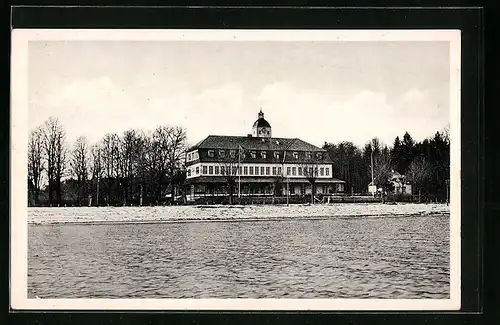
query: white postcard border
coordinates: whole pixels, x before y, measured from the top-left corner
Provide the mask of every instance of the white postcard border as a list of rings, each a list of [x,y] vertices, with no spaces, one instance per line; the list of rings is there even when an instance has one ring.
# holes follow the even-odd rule
[[[10,239],[11,243],[10,270],[10,288],[11,308],[17,310],[347,310],[459,310],[461,303],[461,276],[460,209],[461,203],[460,192],[460,93],[461,35],[459,30],[105,30],[85,29],[73,30],[13,29],[12,34],[11,75],[11,178]],[[233,299],[28,299],[27,292],[28,231],[27,222],[27,163],[28,123],[28,49],[30,41],[91,41],[89,40],[116,41],[307,41],[329,41],[356,42],[379,41],[447,41],[450,45],[450,137],[451,141],[450,220],[450,299]]]

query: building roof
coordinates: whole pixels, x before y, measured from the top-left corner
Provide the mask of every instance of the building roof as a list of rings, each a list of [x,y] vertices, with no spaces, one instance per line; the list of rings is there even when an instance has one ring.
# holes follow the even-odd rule
[[[297,138],[265,138],[245,136],[230,136],[210,135],[187,150],[191,151],[198,148],[205,149],[238,149],[240,146],[247,150],[275,150],[280,151],[284,150],[291,151],[300,151],[323,152],[327,151]]]
[[[253,125],[254,129],[256,127],[271,127],[268,121],[263,118],[260,118],[256,120]]]
[[[271,127],[269,123],[264,119],[264,114],[261,109],[259,113],[258,114],[258,119],[254,122],[253,127],[253,128],[258,127]]]

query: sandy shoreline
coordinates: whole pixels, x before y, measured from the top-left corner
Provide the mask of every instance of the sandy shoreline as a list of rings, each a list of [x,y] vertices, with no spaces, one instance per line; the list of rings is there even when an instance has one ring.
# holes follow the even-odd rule
[[[80,207],[58,208],[28,208],[28,224],[109,224],[144,223],[231,221],[285,220],[294,219],[319,219],[335,217],[343,218],[352,217],[402,217],[450,214],[450,208],[445,204],[403,204],[391,205],[376,203],[357,204],[347,203],[348,204],[296,205],[257,205],[235,206],[175,206],[153,207]]]

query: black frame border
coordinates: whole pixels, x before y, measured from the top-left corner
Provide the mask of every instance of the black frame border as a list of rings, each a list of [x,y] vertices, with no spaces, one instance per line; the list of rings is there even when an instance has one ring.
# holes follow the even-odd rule
[[[484,71],[483,35],[484,31],[483,12],[482,8],[391,8],[265,7],[106,7],[89,7],[22,6],[11,8],[11,28],[87,28],[156,29],[170,28],[179,29],[367,29],[460,29],[462,33],[461,47],[462,95],[461,101],[462,205],[462,272],[462,308],[460,312],[350,312],[287,312],[283,311],[261,312],[246,311],[234,312],[215,311],[211,312],[192,311],[186,312],[177,311],[167,312],[150,311],[144,312],[101,312],[94,311],[88,312],[75,310],[75,314],[59,311],[39,313],[34,311],[13,311],[10,315],[17,323],[48,322],[59,320],[83,322],[92,319],[108,322],[136,323],[140,320],[157,320],[167,317],[172,321],[188,320],[196,324],[202,321],[230,322],[318,322],[323,323],[329,320],[353,322],[393,321],[398,322],[412,320],[417,322],[438,323],[460,317],[463,322],[471,322],[483,309],[483,271],[484,159],[484,109],[483,105]],[[1,120],[9,122],[9,110],[1,110],[7,118]],[[9,185],[4,183],[1,189],[9,194]],[[4,157],[10,157],[7,144]],[[1,168],[9,174],[8,162],[6,168]],[[9,221],[3,229],[9,229]],[[9,124],[3,130],[10,130]]]

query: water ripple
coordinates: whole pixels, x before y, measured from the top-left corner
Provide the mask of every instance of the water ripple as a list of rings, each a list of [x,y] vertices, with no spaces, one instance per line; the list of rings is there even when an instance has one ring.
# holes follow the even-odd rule
[[[234,222],[97,225],[65,224],[43,225],[29,224],[28,296],[44,298],[250,298],[445,298],[449,298],[449,215],[427,217],[389,218],[342,218],[330,219]]]

